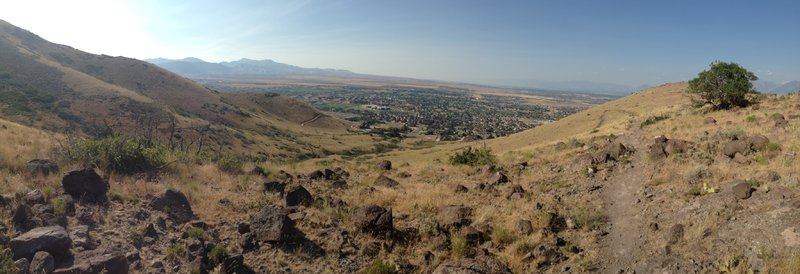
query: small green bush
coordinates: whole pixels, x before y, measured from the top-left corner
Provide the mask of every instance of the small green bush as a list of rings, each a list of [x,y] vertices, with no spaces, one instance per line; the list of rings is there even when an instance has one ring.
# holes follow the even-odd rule
[[[496,158],[489,148],[483,148],[473,149],[472,147],[468,147],[460,152],[457,152],[449,157],[449,163],[453,165],[465,165],[476,166],[483,165],[492,164],[496,162]]]
[[[532,243],[526,241],[518,244],[517,245],[515,249],[516,254],[520,256],[523,256],[531,252],[535,249],[536,245]]]
[[[507,245],[513,243],[515,240],[515,236],[511,230],[503,227],[497,227],[492,230],[492,232],[491,237],[493,241],[499,244],[503,245]]]
[[[654,116],[648,117],[645,121],[641,122],[640,127],[641,128],[643,128],[647,126],[652,125],[656,123],[670,118],[670,116],[668,115],[657,115],[659,116]]]
[[[184,246],[182,245],[175,245],[167,250],[167,253],[165,258],[170,261],[176,262],[180,260],[182,258],[186,256],[187,252]]]
[[[394,274],[399,273],[395,265],[389,262],[387,262],[381,259],[376,259],[371,263],[363,269],[362,274]]]
[[[222,262],[228,255],[228,251],[227,251],[226,247],[220,244],[221,245],[216,245],[209,253],[209,258],[214,264],[218,264]]]
[[[187,233],[190,238],[201,239],[205,239],[206,235],[204,230],[200,228],[196,227],[190,227],[187,231]]]
[[[574,217],[576,227],[587,230],[594,230],[598,229],[607,221],[607,217],[601,211],[597,210],[591,210],[583,209],[578,211],[578,212]]]
[[[0,246],[0,273],[16,273],[17,269],[14,263],[12,251],[2,246]]]
[[[76,161],[97,166],[104,170],[125,174],[131,174],[154,170],[164,165],[167,160],[167,149],[162,146],[154,144],[148,144],[143,140],[135,138],[123,136],[113,136],[97,140],[89,140],[77,143],[70,148],[67,155],[70,160]]]
[[[755,115],[751,115],[746,117],[745,121],[749,123],[755,122],[757,118]]]
[[[220,169],[226,172],[236,174],[241,173],[244,163],[238,158],[234,156],[230,155],[224,155],[217,158],[216,161],[217,164]]]
[[[59,199],[54,199],[53,198],[52,203],[54,210],[54,214],[57,216],[67,216],[68,212],[68,207],[66,201],[62,199],[58,198]]]
[[[451,239],[451,250],[454,255],[461,257],[466,257],[468,253],[469,249],[469,246],[467,241],[465,237],[461,236],[456,236]]]

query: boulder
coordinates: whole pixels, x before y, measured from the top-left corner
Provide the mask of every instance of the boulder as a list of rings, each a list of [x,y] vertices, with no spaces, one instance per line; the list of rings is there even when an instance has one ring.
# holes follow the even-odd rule
[[[457,205],[449,205],[451,206],[446,206],[440,209],[437,218],[440,224],[446,227],[459,228],[470,224],[472,220],[471,221],[470,217],[472,213],[472,209],[468,207]]]
[[[104,203],[108,200],[106,195],[109,189],[109,184],[100,177],[91,167],[87,169],[84,169],[71,171],[64,176],[62,180],[62,185],[65,192],[77,200],[95,203]]]
[[[35,253],[35,254],[30,262],[29,271],[30,273],[41,274],[51,274],[55,269],[55,261],[52,255],[44,251],[40,251]]]
[[[63,227],[57,226],[51,226],[36,228],[14,238],[8,243],[14,255],[14,259],[25,258],[31,258],[36,252],[43,251],[56,255],[66,255],[71,247],[71,240],[67,232]]]
[[[751,194],[753,190],[750,184],[740,181],[736,181],[734,187],[733,185],[732,192],[733,194],[736,198],[741,200],[750,198]]]
[[[29,205],[43,204],[47,203],[44,195],[40,190],[36,189],[29,192],[24,195],[23,200],[25,203]]]
[[[388,160],[381,160],[377,165],[377,166],[379,170],[388,171],[392,169],[392,162]]]
[[[58,269],[53,273],[63,274],[94,273],[129,273],[129,263],[125,254],[122,248],[116,247],[103,246],[94,250],[86,251],[75,254],[72,266],[64,268]]]
[[[332,180],[337,179],[337,174],[332,170],[327,168],[323,170],[324,178],[327,180]]]
[[[668,140],[664,135],[659,135],[654,138],[654,143],[648,146],[648,157],[652,160],[658,160],[666,158],[668,156],[665,150],[667,145]]]
[[[754,135],[747,138],[748,145],[751,149],[755,151],[759,151],[764,148],[769,144],[769,140],[766,136],[760,135]]]
[[[286,184],[282,182],[271,180],[270,180],[263,183],[263,190],[266,192],[273,192],[271,193],[283,192],[286,186]]]
[[[748,152],[748,148],[749,146],[747,142],[743,140],[732,140],[734,141],[729,141],[724,144],[723,146],[723,150],[722,151],[724,155],[729,157],[732,158],[736,155],[736,153],[746,154]]]
[[[464,193],[468,192],[468,188],[466,186],[462,185],[459,184],[454,187],[454,192],[459,193]]]
[[[780,128],[784,128],[788,126],[788,122],[782,114],[777,113],[770,116],[770,120],[774,122],[775,123],[774,126]]]
[[[77,225],[70,228],[70,237],[73,241],[73,245],[80,247],[83,247],[87,249],[91,247],[91,243],[89,231],[89,226],[85,225]]]
[[[27,162],[27,168],[29,173],[34,176],[40,175],[43,176],[47,176],[53,174],[57,174],[59,171],[59,166],[54,162],[49,160],[39,159],[35,159]]]
[[[383,175],[381,175],[375,180],[374,184],[377,186],[387,187],[390,188],[394,188],[399,186],[399,182]]]
[[[385,208],[375,205],[371,205],[357,209],[354,213],[353,220],[357,229],[366,232],[374,233],[389,232],[394,229],[393,225],[392,212],[391,208]]]
[[[17,270],[16,274],[24,274],[28,273],[29,268],[30,264],[28,259],[26,258],[22,258],[20,259],[15,261],[14,264],[14,265]]]
[[[711,117],[706,117],[704,120],[704,124],[711,125],[715,125],[717,122],[715,118]]]
[[[666,145],[664,148],[664,152],[668,155],[666,156],[677,154],[687,153],[689,150],[690,146],[690,142],[686,141],[687,140],[674,139],[670,139],[666,141]]]
[[[334,181],[330,184],[331,188],[340,189],[345,189],[348,187],[348,183],[346,180],[342,179],[338,179]]]
[[[157,194],[155,196],[148,205],[155,210],[166,212],[170,219],[177,223],[185,223],[191,220],[195,219],[195,217],[190,204],[185,195],[181,192],[172,188],[168,188]]]
[[[525,193],[525,192],[521,185],[516,184],[511,187],[507,196],[505,197],[508,199],[519,199],[523,197]]]
[[[465,238],[468,245],[471,246],[476,246],[480,245],[483,241],[483,233],[474,227],[472,226],[467,226],[463,228],[462,228],[460,232],[461,235]]]
[[[251,217],[250,230],[255,239],[255,240],[263,242],[278,242],[290,239],[294,236],[294,225],[288,216],[287,210],[281,207],[268,205],[264,207],[257,213]]]
[[[288,207],[301,205],[306,206],[310,206],[314,201],[313,197],[302,185],[298,185],[293,187],[286,192],[285,199],[285,205]]]
[[[486,255],[480,255],[473,258],[463,258],[458,260],[443,262],[431,273],[436,274],[510,274],[512,273],[510,269],[500,261],[493,257]]]
[[[496,185],[506,183],[510,182],[509,181],[508,177],[502,172],[498,171],[488,179],[488,184],[492,185]]]
[[[533,228],[530,220],[518,220],[515,224],[515,230],[518,234],[523,235],[527,235],[533,232]]]
[[[37,222],[33,218],[33,213],[31,208],[28,205],[22,204],[15,209],[12,219],[13,224],[15,229],[20,232],[24,232],[30,230],[37,226]]]
[[[733,161],[739,164],[745,165],[750,163],[750,159],[740,153],[737,152],[734,156],[733,159]]]
[[[606,162],[610,160],[619,161],[623,155],[628,155],[634,151],[620,142],[615,141],[607,144],[600,150],[598,155],[595,157],[598,162]]]
[[[306,177],[310,180],[322,180],[325,178],[325,174],[321,171],[319,170],[315,170],[306,175]]]

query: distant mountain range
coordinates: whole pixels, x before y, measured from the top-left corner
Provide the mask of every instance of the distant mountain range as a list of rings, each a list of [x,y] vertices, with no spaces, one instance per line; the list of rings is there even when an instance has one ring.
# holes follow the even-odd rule
[[[800,92],[800,81],[791,81],[782,83],[778,83],[767,81],[759,80],[754,82],[754,86],[757,91],[764,93],[775,93],[782,94],[796,92]]]
[[[263,76],[286,75],[305,75],[328,76],[349,76],[356,74],[347,70],[312,68],[305,68],[276,62],[272,60],[254,60],[244,58],[236,61],[215,63],[209,62],[192,57],[177,60],[164,58],[148,59],[146,61],[181,75],[188,76],[217,75],[256,75]]]

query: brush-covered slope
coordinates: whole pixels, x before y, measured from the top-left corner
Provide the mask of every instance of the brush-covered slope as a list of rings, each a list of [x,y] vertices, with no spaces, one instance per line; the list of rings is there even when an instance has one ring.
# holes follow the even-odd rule
[[[256,101],[239,100],[242,96],[232,96],[230,101],[223,95],[149,63],[129,58],[90,54],[62,45],[53,44],[36,35],[0,20],[0,110],[3,116],[15,121],[55,131],[66,131],[98,136],[110,134],[126,134],[140,136],[147,132],[156,139],[175,140],[174,135],[178,134],[182,143],[174,145],[187,149],[191,146],[200,146],[201,142],[188,140],[205,140],[205,148],[221,151],[258,153],[263,156],[280,158],[317,155],[326,151],[340,151],[359,146],[370,147],[370,138],[349,135],[352,139],[344,146],[338,142],[317,142],[319,135],[338,135],[346,132],[349,124],[326,115],[320,122],[303,120],[301,118],[313,119],[319,112],[310,107],[286,97],[272,96],[260,98]],[[233,102],[246,103],[245,109]]]

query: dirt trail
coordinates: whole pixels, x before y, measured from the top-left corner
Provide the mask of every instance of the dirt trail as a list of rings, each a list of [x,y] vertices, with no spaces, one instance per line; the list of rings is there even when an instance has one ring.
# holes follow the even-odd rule
[[[306,126],[305,125],[313,122],[320,118],[323,115],[318,113],[319,114],[316,114],[313,118],[301,123],[300,125],[302,126]]]
[[[605,185],[602,195],[606,212],[610,224],[608,233],[603,240],[603,258],[606,259],[605,272],[610,273],[628,272],[647,273],[643,265],[647,259],[644,249],[646,230],[641,214],[643,208],[637,201],[637,194],[644,186],[646,181],[645,166],[646,145],[642,140],[643,133],[636,122],[632,120],[629,133],[619,137],[618,141],[627,146],[631,146],[637,151],[632,155],[631,164],[617,166],[615,171],[611,173]]]

